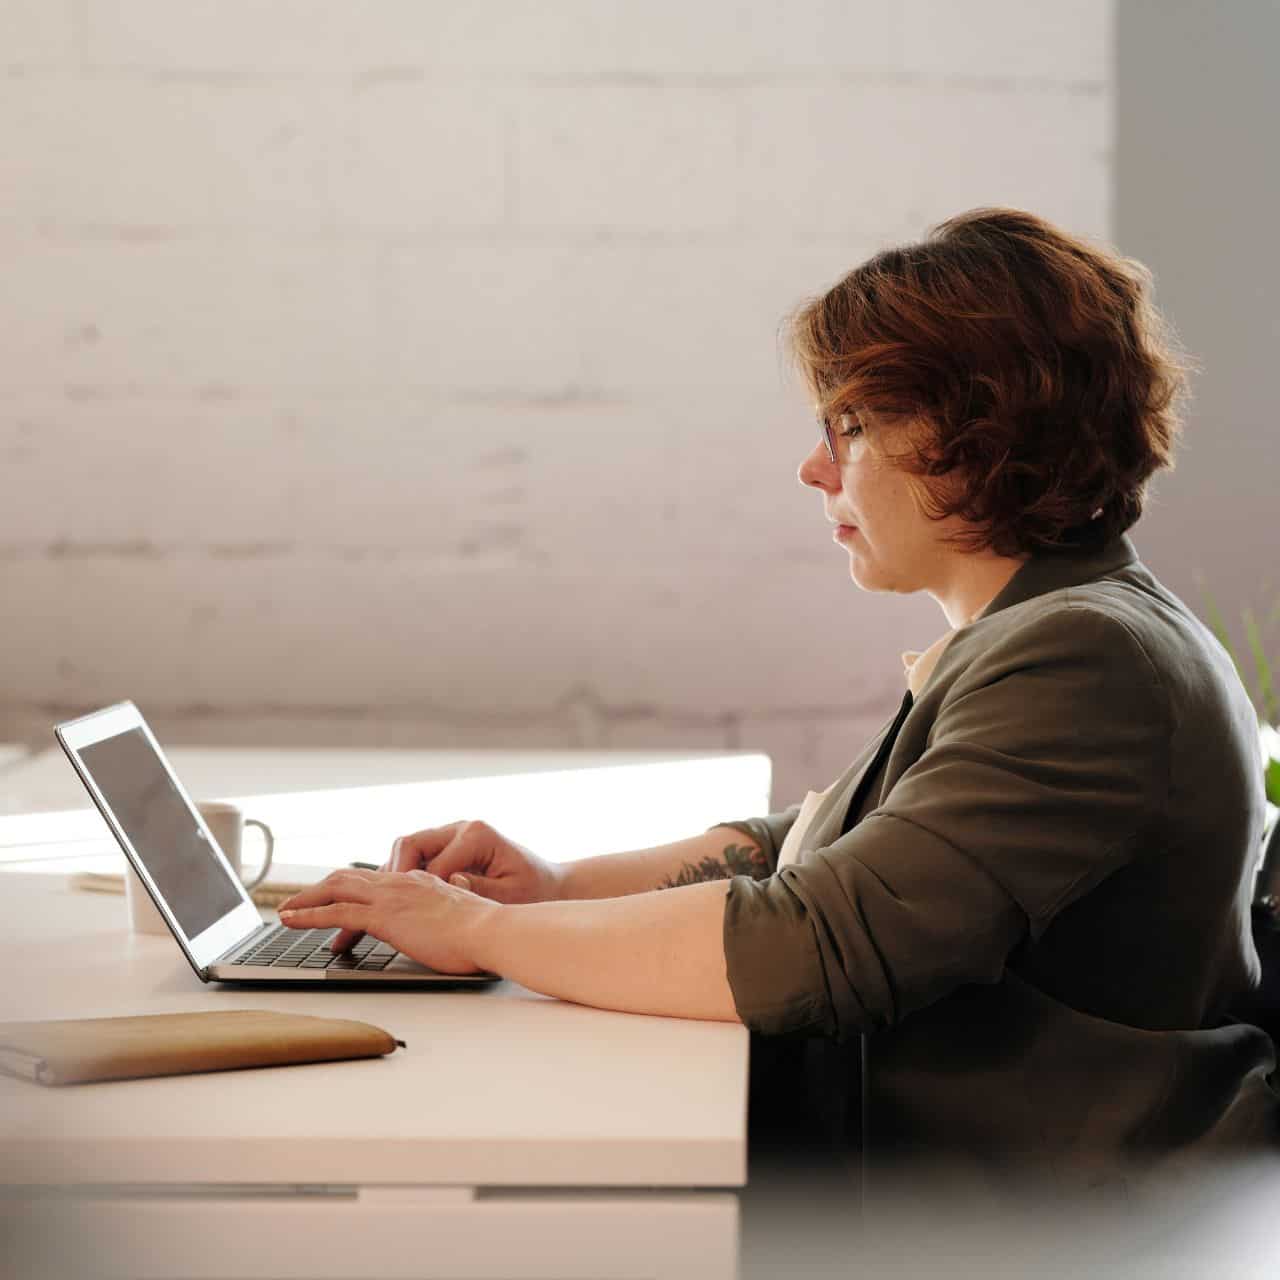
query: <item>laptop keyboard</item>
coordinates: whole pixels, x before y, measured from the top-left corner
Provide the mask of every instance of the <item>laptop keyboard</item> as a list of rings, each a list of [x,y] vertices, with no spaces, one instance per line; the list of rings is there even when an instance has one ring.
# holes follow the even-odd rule
[[[336,928],[322,929],[291,929],[279,924],[255,946],[234,960],[232,964],[290,968],[379,971],[385,968],[398,953],[397,949],[366,934],[348,951],[336,954],[329,949],[329,942],[340,931]]]

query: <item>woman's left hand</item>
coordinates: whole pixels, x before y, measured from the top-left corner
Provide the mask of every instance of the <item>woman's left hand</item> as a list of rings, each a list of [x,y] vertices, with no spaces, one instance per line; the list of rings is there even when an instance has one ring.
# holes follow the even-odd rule
[[[405,872],[377,872],[343,868],[279,904],[280,922],[295,929],[336,927],[353,932],[362,931],[394,946],[405,955],[441,973],[472,974],[486,971],[474,960],[477,931],[492,911],[500,909],[500,905],[421,870]]]

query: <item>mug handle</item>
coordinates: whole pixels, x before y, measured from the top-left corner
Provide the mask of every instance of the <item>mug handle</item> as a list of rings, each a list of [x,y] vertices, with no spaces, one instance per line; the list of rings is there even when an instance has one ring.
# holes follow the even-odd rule
[[[274,847],[274,837],[269,825],[255,819],[247,818],[243,821],[245,827],[253,826],[259,828],[262,832],[266,841],[266,850],[261,869],[255,878],[251,881],[242,881],[246,890],[251,890],[257,887],[265,878],[271,866]]]

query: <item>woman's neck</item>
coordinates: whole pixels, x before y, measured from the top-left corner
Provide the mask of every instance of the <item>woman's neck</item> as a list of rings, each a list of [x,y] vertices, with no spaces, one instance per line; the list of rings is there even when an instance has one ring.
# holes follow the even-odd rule
[[[943,610],[953,631],[968,624],[995,598],[1030,557],[1029,553],[1014,557],[995,556],[989,553],[978,555],[962,553],[956,556],[953,571],[944,587],[929,589],[929,593]]]

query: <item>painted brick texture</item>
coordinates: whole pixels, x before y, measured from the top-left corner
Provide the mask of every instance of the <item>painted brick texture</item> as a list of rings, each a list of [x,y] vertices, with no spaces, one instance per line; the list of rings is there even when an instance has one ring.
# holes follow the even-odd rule
[[[883,245],[924,235],[931,223],[975,204],[1022,204],[1085,234],[1108,237],[1112,183],[1111,0],[1057,6],[1014,3],[673,3],[374,0],[12,0],[0,9],[0,361],[0,592],[5,660],[0,670],[0,739],[46,741],[52,719],[128,696],[182,740],[421,745],[735,746],[771,752],[779,807],[828,782],[900,701],[900,650],[923,646],[946,624],[931,600],[863,596],[796,466],[812,444],[811,414],[779,355],[778,326],[787,311]]]

